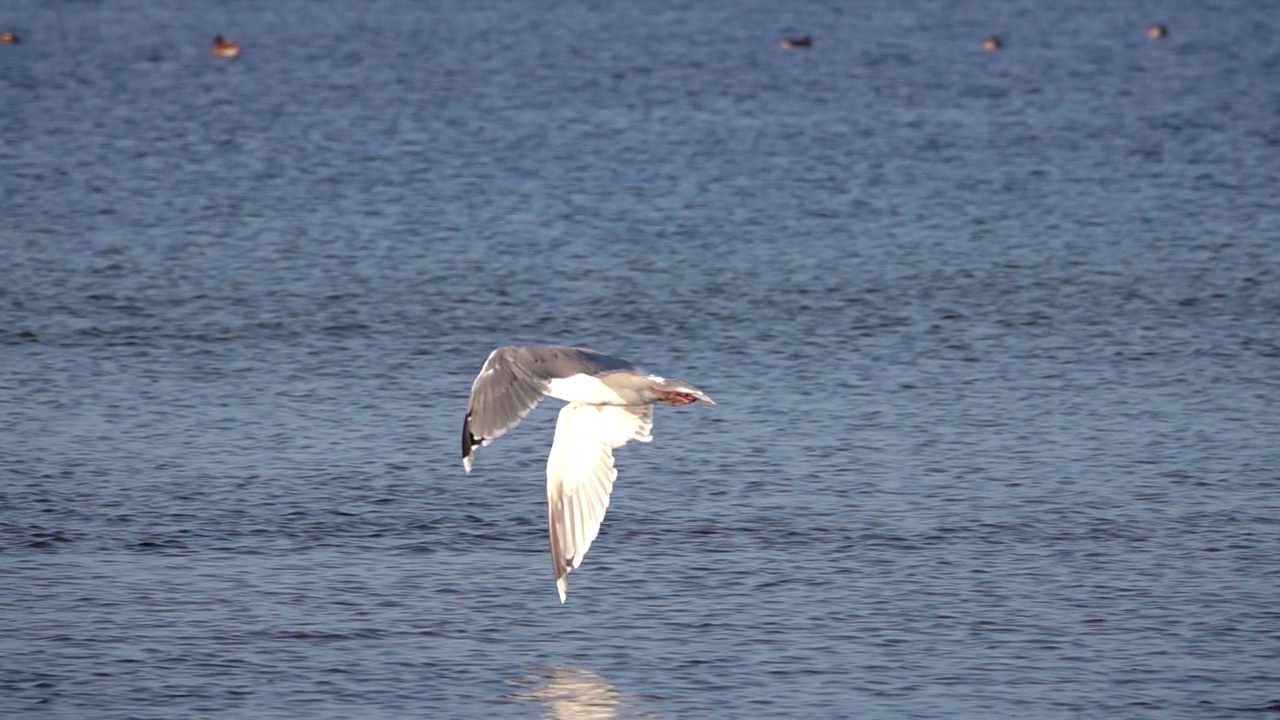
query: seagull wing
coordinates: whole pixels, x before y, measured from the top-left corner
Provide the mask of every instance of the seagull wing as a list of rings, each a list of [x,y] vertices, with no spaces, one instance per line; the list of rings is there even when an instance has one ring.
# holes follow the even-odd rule
[[[652,439],[653,406],[608,406],[570,403],[560,411],[547,466],[548,521],[553,564],[562,603],[567,599],[567,574],[579,565],[598,532],[606,511],[617,472],[614,466],[613,450],[632,440],[647,442]]]
[[[525,363],[519,347],[501,347],[490,354],[473,383],[469,404],[462,431],[462,454],[465,471],[470,472],[475,448],[489,444],[515,426],[530,412],[545,395],[549,387],[549,378],[535,372]]]

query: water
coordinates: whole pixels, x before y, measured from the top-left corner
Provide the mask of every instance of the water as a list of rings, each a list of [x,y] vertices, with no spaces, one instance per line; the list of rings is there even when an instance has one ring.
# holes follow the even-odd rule
[[[1280,85],[1277,15],[1252,2],[1139,4],[1010,2],[990,9],[953,3],[419,3],[385,0],[366,3],[8,3],[3,19],[25,42],[0,49],[0,215],[0,712],[9,717],[1254,717],[1280,701],[1280,493]],[[604,529],[559,605],[546,549],[542,468],[558,403],[548,403],[461,473],[457,437],[471,379],[491,347],[514,340],[586,343],[704,387],[719,406],[659,410],[654,443],[619,450],[620,479]],[[217,32],[244,42],[245,55],[229,63],[204,53]],[[813,50],[781,52],[777,39],[813,32]],[[1168,22],[1169,40],[1148,42],[1147,25]],[[992,31],[1006,40],[998,54],[978,50]]]

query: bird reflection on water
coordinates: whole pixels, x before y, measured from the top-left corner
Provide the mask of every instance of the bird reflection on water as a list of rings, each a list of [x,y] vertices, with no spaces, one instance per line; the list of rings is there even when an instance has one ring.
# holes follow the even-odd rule
[[[572,667],[553,667],[536,669],[524,678],[508,681],[524,688],[510,697],[523,702],[537,702],[546,704],[546,712],[540,716],[559,720],[614,720],[620,718],[654,717],[645,713],[636,705],[634,699],[622,693],[611,683],[593,671]]]

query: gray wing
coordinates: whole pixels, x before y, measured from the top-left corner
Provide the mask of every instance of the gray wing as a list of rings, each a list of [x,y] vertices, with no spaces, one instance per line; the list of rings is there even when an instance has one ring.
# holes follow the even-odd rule
[[[515,426],[532,410],[548,391],[550,380],[568,377],[581,373],[597,375],[635,367],[626,361],[583,348],[549,345],[518,345],[500,347],[491,353],[473,383],[470,400],[462,431],[462,457],[465,471],[470,472],[476,447],[486,446]]]
[[[547,465],[548,521],[552,557],[560,599],[565,602],[567,594],[567,576],[571,570],[578,567],[598,533],[607,509],[617,472],[614,466],[613,450],[632,440],[648,442],[652,439],[653,406],[604,406],[570,403],[560,411],[554,440]]]

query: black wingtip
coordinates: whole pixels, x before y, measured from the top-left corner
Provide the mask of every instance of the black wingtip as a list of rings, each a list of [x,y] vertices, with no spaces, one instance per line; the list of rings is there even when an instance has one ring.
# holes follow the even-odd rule
[[[470,431],[470,423],[471,415],[469,412],[465,417],[462,432],[462,452],[461,454],[465,469],[469,472],[471,465],[471,460],[474,449],[482,444]]]

